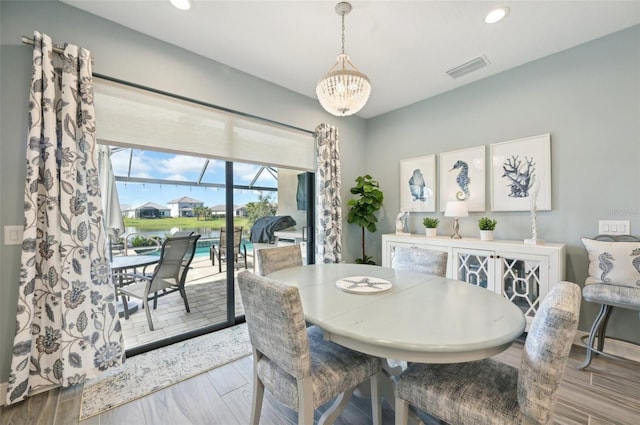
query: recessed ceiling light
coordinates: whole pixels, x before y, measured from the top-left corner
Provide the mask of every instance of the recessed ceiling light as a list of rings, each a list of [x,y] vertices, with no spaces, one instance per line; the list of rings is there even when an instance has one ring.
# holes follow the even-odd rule
[[[175,7],[180,10],[189,10],[191,7],[191,0],[170,0],[171,4]]]
[[[505,6],[501,6],[489,12],[485,18],[485,22],[490,24],[499,22],[501,20],[509,14],[510,10],[509,8]]]

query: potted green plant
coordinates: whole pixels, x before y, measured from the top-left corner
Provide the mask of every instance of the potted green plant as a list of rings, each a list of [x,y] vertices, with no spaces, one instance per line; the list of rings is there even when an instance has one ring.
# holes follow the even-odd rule
[[[439,224],[439,219],[430,217],[425,217],[423,220],[423,224],[425,228],[426,237],[435,237],[436,235],[436,231],[437,227]]]
[[[480,230],[480,239],[486,241],[493,240],[493,232],[497,223],[496,219],[492,219],[487,217],[481,217],[478,222],[478,226]]]
[[[348,223],[354,223],[361,227],[362,231],[362,258],[356,259],[356,263],[361,264],[375,264],[372,258],[366,255],[365,248],[365,229],[373,234],[377,229],[377,218],[375,214],[382,206],[383,198],[383,193],[379,188],[379,183],[369,175],[356,177],[356,186],[351,188],[350,192],[355,195],[359,195],[359,198],[348,200],[349,209],[347,219]]]

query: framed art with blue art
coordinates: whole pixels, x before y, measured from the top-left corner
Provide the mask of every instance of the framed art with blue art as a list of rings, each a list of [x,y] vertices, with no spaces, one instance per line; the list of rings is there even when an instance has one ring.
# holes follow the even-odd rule
[[[409,212],[436,212],[436,167],[435,154],[426,156],[402,160],[400,162],[400,209]]]
[[[458,200],[467,202],[468,211],[485,212],[485,146],[453,151],[439,154],[439,183],[440,185],[439,196],[440,211],[444,212],[448,201]]]
[[[551,210],[551,174],[550,151],[550,133],[490,145],[491,152],[492,182],[492,211],[530,211],[535,204],[535,210]]]

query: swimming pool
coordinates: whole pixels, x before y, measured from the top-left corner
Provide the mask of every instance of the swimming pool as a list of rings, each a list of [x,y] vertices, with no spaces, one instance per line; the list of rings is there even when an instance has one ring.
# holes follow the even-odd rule
[[[200,241],[200,239],[197,243],[195,254],[194,257],[204,257],[209,256],[210,248],[213,245],[217,245],[218,241],[211,239],[207,239]],[[246,248],[248,252],[253,250],[253,244],[247,240],[243,240],[242,243]],[[141,252],[141,254],[150,255],[160,255],[160,250],[148,253]]]

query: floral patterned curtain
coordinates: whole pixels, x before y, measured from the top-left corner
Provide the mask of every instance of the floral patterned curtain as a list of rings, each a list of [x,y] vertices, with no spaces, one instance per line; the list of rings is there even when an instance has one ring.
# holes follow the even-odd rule
[[[124,360],[124,350],[119,318],[114,304],[115,296],[110,274],[100,195],[95,146],[95,122],[90,52],[72,45],[65,46],[63,54],[54,53],[51,38],[36,32],[34,37],[33,70],[29,108],[29,130],[26,153],[25,217],[15,338],[7,396],[7,404],[21,400],[34,392],[53,387],[74,385],[96,376],[102,371],[120,365]]]
[[[316,263],[340,263],[342,259],[342,202],[340,193],[341,189],[341,172],[338,133],[338,128],[325,124],[321,124],[316,129],[317,159],[316,186],[316,216],[315,259]]]

